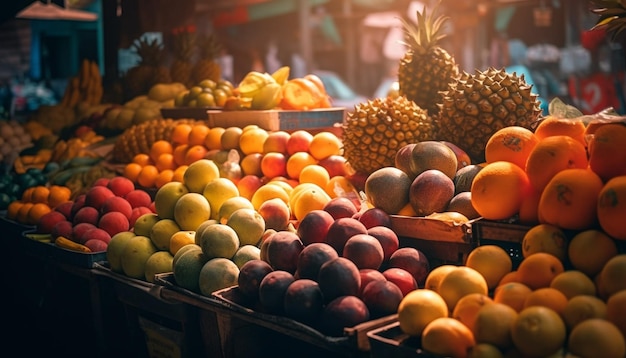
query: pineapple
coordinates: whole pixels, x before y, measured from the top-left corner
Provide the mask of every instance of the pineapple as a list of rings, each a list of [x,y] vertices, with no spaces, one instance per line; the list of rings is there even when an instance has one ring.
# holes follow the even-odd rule
[[[508,73],[503,69],[490,68],[484,71],[477,70],[474,74],[463,72],[456,81],[449,84],[449,88],[443,92],[443,101],[440,105],[440,112],[436,120],[436,138],[440,140],[452,142],[467,152],[473,162],[480,163],[484,161],[484,150],[487,142],[491,135],[503,127],[512,126],[521,126],[532,130],[541,112],[540,105],[537,94],[531,92],[533,86],[526,83],[523,75],[518,77],[515,73]]]
[[[408,144],[432,139],[432,122],[426,110],[417,105],[403,96],[378,98],[356,105],[354,111],[348,113],[342,125],[342,135],[344,155],[348,163],[355,171],[369,175],[377,169],[388,166],[394,166],[396,153],[399,149]]]
[[[132,48],[140,58],[138,65],[129,69],[124,78],[125,95],[126,99],[130,99],[140,95],[147,94],[150,88],[157,83],[170,83],[171,79],[166,69],[162,64],[164,49],[157,39],[150,40],[143,38],[139,38],[133,43]]]
[[[196,83],[199,83],[207,78],[217,83],[221,78],[221,69],[219,65],[215,60],[216,57],[221,49],[221,47],[214,34],[212,34],[205,37],[200,41],[198,43],[198,49],[200,54],[200,58],[195,65],[192,72],[192,77]]]
[[[174,35],[174,54],[175,58],[170,67],[170,74],[173,81],[181,83],[190,88],[194,83],[192,76],[192,71],[193,67],[192,60],[194,53],[196,38],[193,28],[180,28],[175,30]]]
[[[441,96],[439,92],[447,88],[448,83],[460,73],[454,58],[443,48],[437,44],[446,35],[442,33],[443,27],[448,18],[444,16],[434,17],[433,13],[427,14],[426,8],[421,12],[417,12],[416,26],[402,19],[405,35],[404,45],[408,48],[400,62],[398,71],[399,93],[428,111],[431,116],[437,114],[439,110],[437,104],[441,103]]]
[[[591,0],[591,3],[597,7],[591,10],[600,16],[595,27],[596,28],[605,27],[607,32],[611,35],[611,40],[616,40],[621,35],[623,35],[623,31],[626,30],[626,0]]]

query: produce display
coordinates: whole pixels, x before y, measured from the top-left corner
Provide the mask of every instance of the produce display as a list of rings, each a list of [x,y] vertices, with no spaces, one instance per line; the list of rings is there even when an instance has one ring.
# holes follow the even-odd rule
[[[156,274],[171,273],[176,286],[195,295],[212,298],[219,289],[236,288],[249,310],[295,320],[331,337],[344,336],[346,327],[391,316],[402,334],[397,343],[440,357],[531,356],[626,357],[626,225],[626,119],[608,110],[589,117],[557,99],[551,101],[548,115],[541,117],[537,97],[522,76],[492,68],[470,74],[459,70],[454,58],[439,45],[446,18],[418,11],[416,25],[405,22],[407,52],[398,65],[399,95],[367,100],[346,113],[338,134],[329,128],[267,131],[256,124],[216,127],[208,120],[163,118],[161,108],[209,108],[225,111],[322,111],[333,106],[320,79],[313,74],[291,79],[289,66],[270,73],[251,71],[236,85],[224,80],[214,58],[220,46],[214,37],[198,38],[188,29],[177,29],[176,58],[171,67],[163,66],[164,47],[156,41],[137,40],[134,46],[142,61],[124,75],[125,102],[117,104],[102,103],[102,84],[97,64],[85,60],[58,105],[43,107],[27,122],[0,121],[0,153],[5,172],[0,179],[0,203],[7,219],[33,230],[27,237],[80,254],[104,253],[111,273],[156,285]],[[472,230],[463,233],[467,242],[449,242],[443,237],[420,237],[430,221],[444,222],[450,230],[487,222],[525,228],[520,242],[480,241]],[[443,250],[458,250],[457,244],[467,244],[469,252],[454,262],[440,262],[439,252],[423,242],[440,243]],[[418,240],[396,234],[398,220],[409,218]],[[520,250],[520,262],[512,260],[511,244]],[[192,52],[199,51],[199,62],[191,63]]]

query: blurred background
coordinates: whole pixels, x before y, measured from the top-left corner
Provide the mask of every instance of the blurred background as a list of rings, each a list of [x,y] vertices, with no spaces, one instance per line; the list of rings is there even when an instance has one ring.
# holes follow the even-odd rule
[[[119,78],[140,59],[130,46],[138,38],[157,39],[165,49],[161,61],[167,65],[175,59],[172,43],[174,29],[189,28],[199,35],[214,34],[221,46],[217,59],[223,70],[223,77],[236,84],[251,69],[271,72],[284,64],[291,66],[292,77],[312,72],[319,73],[336,97],[351,103],[386,94],[396,79],[397,65],[405,50],[400,19],[415,21],[417,11],[426,6],[431,9],[440,2],[438,12],[448,16],[447,36],[443,44],[465,71],[497,67],[523,74],[544,101],[557,97],[587,113],[594,113],[611,106],[624,114],[624,70],[625,66],[624,37],[612,39],[602,31],[591,31],[598,18],[588,0],[331,0],[12,0],[0,4],[0,110],[10,116],[31,111],[45,103],[54,103],[62,96],[68,78],[76,73],[83,58],[96,61],[100,67],[107,92],[114,93]]]

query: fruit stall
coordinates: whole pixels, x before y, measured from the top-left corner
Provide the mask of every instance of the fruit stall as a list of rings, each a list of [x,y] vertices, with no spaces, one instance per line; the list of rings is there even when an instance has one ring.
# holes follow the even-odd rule
[[[237,84],[221,78],[217,65],[210,61],[184,81],[161,78],[152,58],[129,70],[125,82],[131,95],[123,103],[106,103],[99,64],[85,59],[58,104],[42,106],[25,121],[0,120],[0,153],[4,170],[0,178],[0,222],[8,252],[2,272],[8,288],[9,345],[30,337],[21,353],[108,357],[506,357],[626,357],[626,118],[609,108],[588,116],[558,98],[551,100],[548,114],[542,114],[538,97],[522,75],[492,68],[465,73],[438,43],[445,19],[418,13],[417,25],[406,24],[408,50],[398,65],[399,92],[347,108],[334,106],[320,78],[313,74],[295,78],[287,65],[271,73],[251,71]],[[136,53],[150,58],[161,51],[155,42],[137,41]],[[215,39],[206,38],[207,58],[213,56]]]

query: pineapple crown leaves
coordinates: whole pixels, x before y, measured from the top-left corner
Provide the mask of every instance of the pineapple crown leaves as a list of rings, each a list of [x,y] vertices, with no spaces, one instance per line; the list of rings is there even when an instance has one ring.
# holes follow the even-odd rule
[[[159,65],[162,56],[164,52],[164,46],[156,38],[149,40],[145,38],[140,38],[133,41],[132,47],[134,51],[140,58],[140,65],[154,66]]]
[[[198,47],[201,57],[208,59],[212,59],[216,58],[222,47],[218,40],[216,34],[209,34],[209,35],[201,37],[198,42]]]
[[[592,4],[597,7],[591,10],[594,13],[600,15],[600,16],[596,24],[592,29],[605,28],[607,32],[611,34],[611,37],[614,41],[626,28],[626,0],[590,0]]]
[[[174,49],[174,54],[177,59],[184,61],[188,61],[193,55],[194,48],[196,40],[196,29],[195,25],[188,25],[175,28],[171,31],[174,37],[173,45]]]
[[[424,53],[430,48],[434,46],[447,35],[442,32],[443,25],[448,21],[449,17],[447,16],[434,16],[441,2],[439,2],[431,14],[427,12],[426,5],[421,12],[417,10],[416,15],[416,26],[404,19],[400,19],[402,23],[405,34],[405,41],[400,42],[417,52]]]

